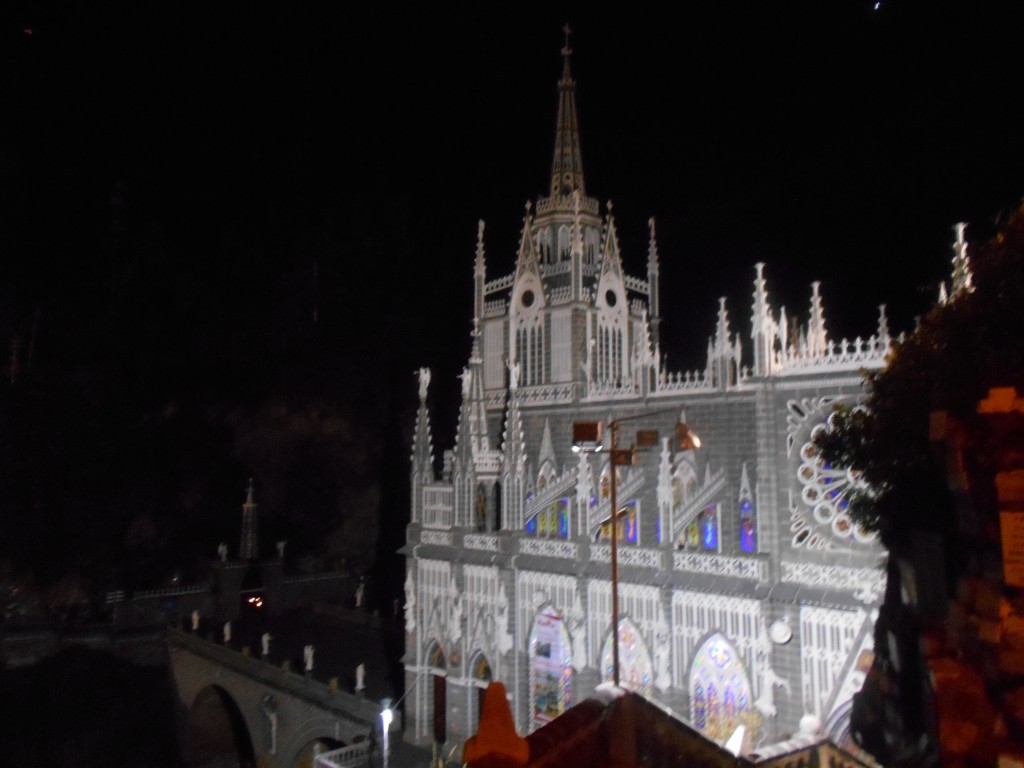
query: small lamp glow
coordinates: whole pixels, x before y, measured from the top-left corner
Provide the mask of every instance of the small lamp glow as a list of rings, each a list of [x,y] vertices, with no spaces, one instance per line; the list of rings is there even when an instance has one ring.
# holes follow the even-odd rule
[[[390,726],[393,720],[394,712],[390,707],[391,699],[385,699],[382,701],[383,709],[380,714],[382,726],[382,758],[383,768],[388,768],[389,746],[389,732]]]

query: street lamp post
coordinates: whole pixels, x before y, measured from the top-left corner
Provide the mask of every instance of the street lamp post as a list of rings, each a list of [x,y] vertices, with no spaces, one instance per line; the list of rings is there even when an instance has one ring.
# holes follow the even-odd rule
[[[383,699],[383,708],[380,715],[382,726],[382,760],[383,768],[388,768],[389,748],[389,731],[391,723],[393,719],[393,712],[390,699]]]
[[[636,449],[652,447],[658,443],[658,434],[656,430],[638,430],[636,443],[629,449],[618,449],[618,427],[622,423],[673,412],[668,410],[655,410],[614,420],[608,423],[609,430],[611,527],[611,610],[613,665],[613,682],[616,688],[620,683],[620,658],[618,633],[619,617],[618,572],[618,525],[619,513],[617,495],[617,467],[632,464]],[[602,450],[602,432],[600,422],[578,422],[574,424],[573,452],[591,450],[598,452]],[[696,434],[684,422],[677,422],[675,429],[677,443],[682,450],[691,450],[700,447],[701,443]]]

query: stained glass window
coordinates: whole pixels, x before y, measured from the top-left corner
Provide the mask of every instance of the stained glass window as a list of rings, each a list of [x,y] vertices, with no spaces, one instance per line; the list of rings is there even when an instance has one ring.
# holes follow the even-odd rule
[[[618,529],[617,534],[619,542],[626,542],[634,544],[638,543],[638,535],[639,517],[637,509],[637,502],[633,500],[621,506],[618,521]],[[610,541],[611,535],[611,521],[607,520],[601,524],[599,537],[601,541]]]
[[[606,464],[602,471],[600,479],[600,498],[603,500],[610,497],[611,485],[610,465]],[[618,487],[621,488],[623,478],[621,467],[616,467],[616,482]]]
[[[529,644],[531,706],[533,727],[540,727],[561,714],[571,705],[571,688],[573,672],[571,664],[572,656],[570,640],[561,616],[550,610],[539,612],[535,617]]]
[[[740,724],[752,732],[761,726],[760,716],[752,706],[750,685],[748,675],[734,647],[720,634],[715,634],[706,641],[695,654],[690,677],[691,721],[696,728],[710,738],[723,744]]]
[[[629,619],[622,619],[619,623],[618,636],[619,640],[620,684],[646,696],[652,694],[653,678],[653,667],[651,657],[646,644],[634,625]],[[603,682],[608,682],[614,680],[612,636],[609,632],[601,657],[601,668]]]
[[[555,501],[545,509],[532,516],[526,521],[525,529],[528,534],[539,536],[569,538],[569,498],[564,497]]]
[[[743,552],[752,553],[756,551],[756,532],[754,512],[754,507],[752,501],[748,498],[744,498],[740,501],[739,510],[739,519],[740,547]]]
[[[698,549],[717,552],[719,548],[719,504],[709,504],[686,526],[680,537],[679,545],[686,549]]]

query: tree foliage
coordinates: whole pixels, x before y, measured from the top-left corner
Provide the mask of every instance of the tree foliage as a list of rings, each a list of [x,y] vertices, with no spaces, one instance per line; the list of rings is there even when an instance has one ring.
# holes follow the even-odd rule
[[[815,441],[824,459],[834,466],[853,468],[865,483],[850,499],[850,514],[860,525],[879,531],[890,548],[912,529],[951,531],[952,513],[947,486],[929,440],[930,414],[941,410],[968,426],[978,421],[977,404],[992,387],[1014,386],[1024,394],[1024,206],[1020,207],[993,239],[970,254],[974,287],[957,291],[950,300],[935,307],[923,318],[914,332],[897,344],[885,369],[867,374],[868,395],[867,408],[840,409],[831,422],[833,426]],[[976,444],[966,453],[983,474],[994,453],[987,445]],[[980,442],[987,430],[967,429]]]

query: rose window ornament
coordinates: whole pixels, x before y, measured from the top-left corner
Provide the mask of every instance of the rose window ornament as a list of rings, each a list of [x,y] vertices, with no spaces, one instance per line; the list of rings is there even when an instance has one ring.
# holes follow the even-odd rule
[[[827,531],[832,537],[847,542],[866,544],[876,540],[877,532],[867,531],[851,519],[848,509],[851,492],[865,488],[864,484],[855,470],[835,468],[822,458],[813,440],[832,427],[835,417],[834,413],[812,428],[800,448],[797,475],[800,487],[800,498],[804,506],[809,510],[817,531]],[[801,543],[794,537],[794,543]],[[803,531],[797,531],[798,537]]]

